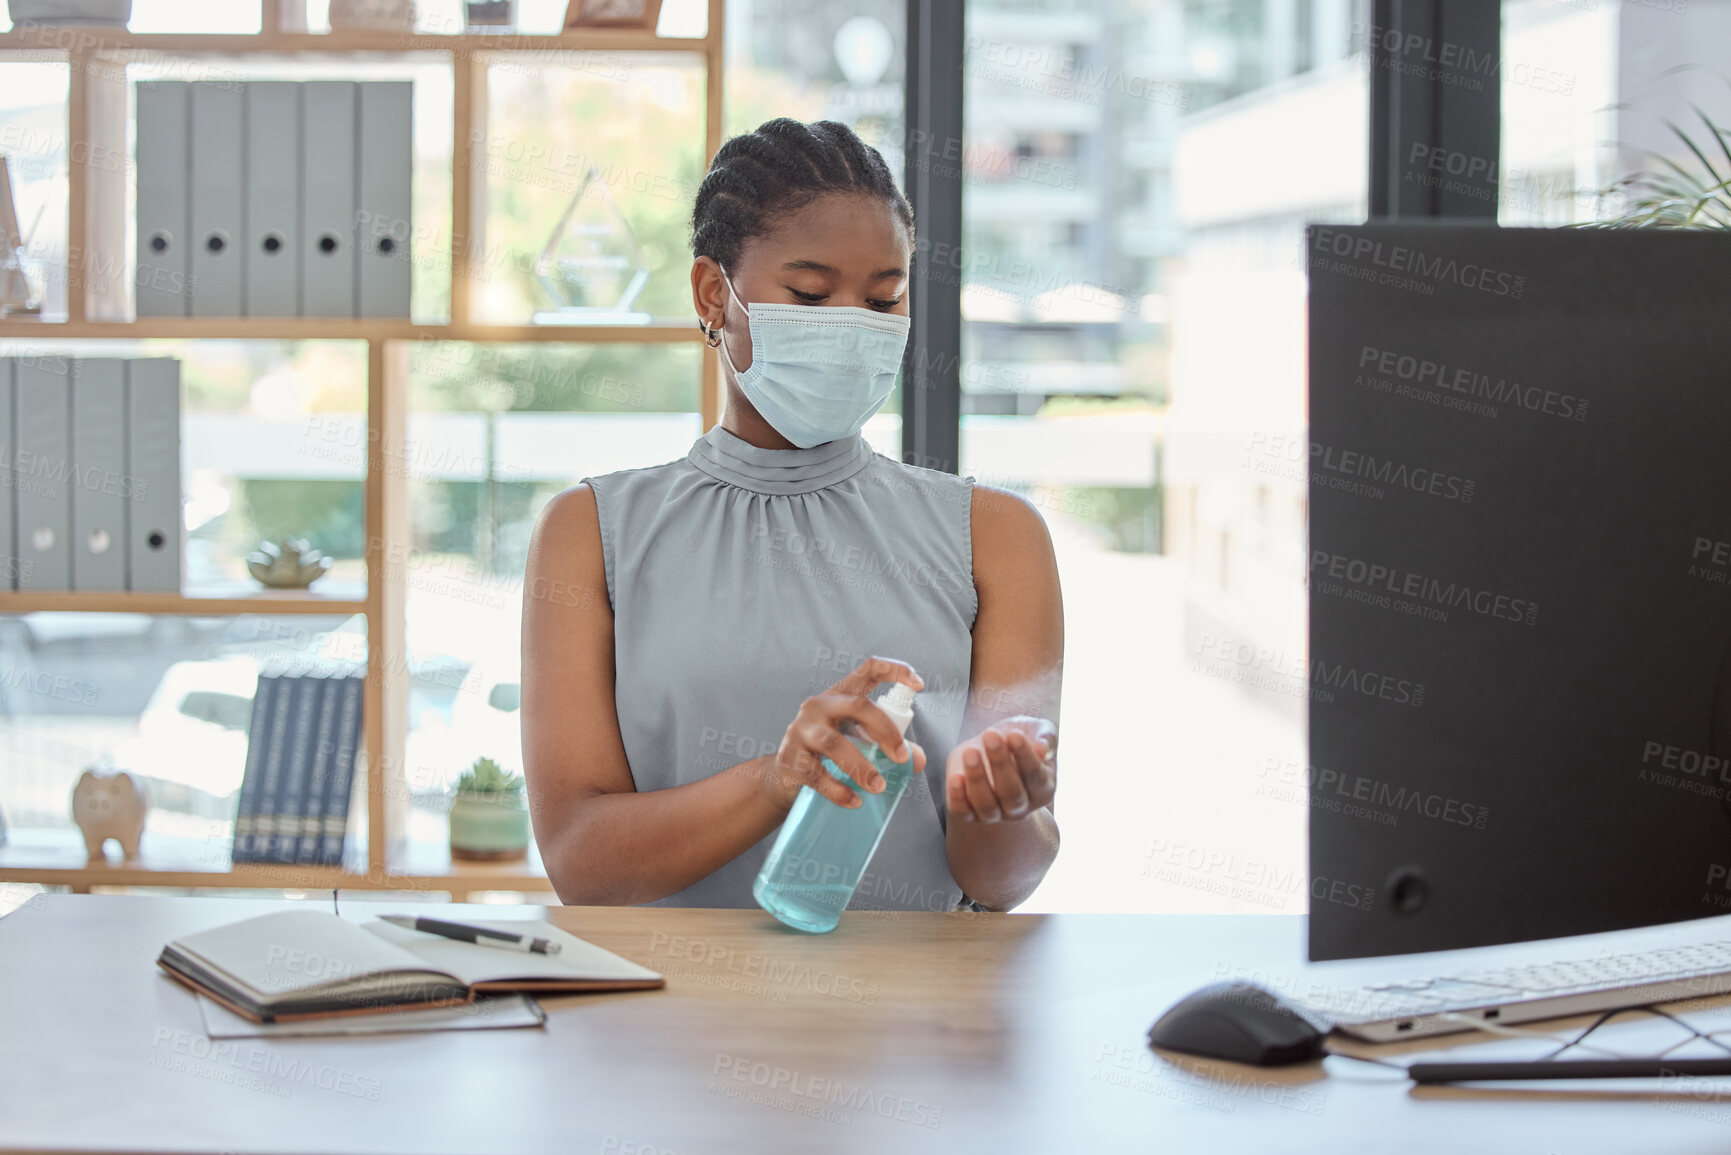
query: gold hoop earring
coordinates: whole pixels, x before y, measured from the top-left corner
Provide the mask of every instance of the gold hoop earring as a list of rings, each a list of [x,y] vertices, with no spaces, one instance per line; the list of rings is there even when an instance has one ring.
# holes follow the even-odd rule
[[[722,332],[719,327],[711,328],[705,323],[700,321],[700,325],[703,326],[706,336],[706,343],[711,348],[716,348],[720,346],[722,339]]]

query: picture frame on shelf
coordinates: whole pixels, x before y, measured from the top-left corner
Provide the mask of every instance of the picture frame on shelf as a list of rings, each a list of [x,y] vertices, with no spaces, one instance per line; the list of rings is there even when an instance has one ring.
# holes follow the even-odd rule
[[[516,0],[464,0],[464,28],[467,33],[508,33],[516,31]]]
[[[595,27],[640,29],[653,32],[658,23],[661,0],[569,0],[565,21],[566,30]]]
[[[131,19],[132,0],[8,0],[8,14],[14,25],[85,26],[126,27]]]
[[[329,25],[333,32],[352,31],[382,31],[405,32],[412,31],[418,15],[415,0],[331,0],[328,12]]]

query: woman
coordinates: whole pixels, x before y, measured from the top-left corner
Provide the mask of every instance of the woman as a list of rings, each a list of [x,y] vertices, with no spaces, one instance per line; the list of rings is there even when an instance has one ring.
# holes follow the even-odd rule
[[[1041,516],[1019,496],[875,454],[858,432],[890,392],[906,341],[913,215],[879,155],[842,124],[776,119],[721,146],[694,201],[692,289],[699,322],[725,364],[726,414],[680,461],[588,478],[553,498],[540,516],[528,555],[523,620],[522,742],[536,836],[552,883],[565,903],[751,907],[751,885],[801,785],[810,785],[835,805],[852,806],[884,781],[839,729],[847,721],[917,771],[852,902],[851,909],[1010,909],[1025,900],[1048,870],[1058,847],[1054,800],[1063,616],[1053,550]],[[904,749],[894,726],[870,698],[887,681],[920,689]],[[846,785],[820,767],[826,755],[850,777]]]

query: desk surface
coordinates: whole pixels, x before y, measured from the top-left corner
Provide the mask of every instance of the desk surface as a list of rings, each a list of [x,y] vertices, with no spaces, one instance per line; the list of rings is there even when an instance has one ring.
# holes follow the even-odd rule
[[[668,975],[666,990],[546,999],[546,1029],[447,1032],[352,1038],[205,1040],[194,998],[153,964],[168,938],[285,906],[265,900],[43,895],[0,921],[0,1149],[114,1150],[713,1155],[724,1152],[997,1152],[1236,1151],[1523,1152],[1718,1152],[1731,1148],[1731,1101],[1665,1094],[1632,1083],[1617,1091],[1410,1089],[1401,1075],[1342,1058],[1284,1071],[1168,1062],[1145,1047],[1147,1025],[1187,990],[1232,973],[1350,979],[1350,973],[1302,964],[1302,920],[1275,916],[1047,916],[849,913],[831,936],[801,936],[756,911],[555,907],[549,917],[568,930]],[[359,917],[380,908],[344,898],[344,915]],[[542,908],[486,908],[488,915],[539,914]]]

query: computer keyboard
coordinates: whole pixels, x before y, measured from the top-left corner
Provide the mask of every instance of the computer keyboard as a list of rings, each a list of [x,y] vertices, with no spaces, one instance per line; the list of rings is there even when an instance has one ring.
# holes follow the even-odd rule
[[[1311,992],[1293,1001],[1302,1009],[1344,1033],[1372,1041],[1387,1041],[1467,1030],[1482,1022],[1523,1022],[1605,1010],[1627,1008],[1731,992],[1731,941],[1683,945],[1643,952],[1564,960],[1543,964],[1465,971],[1452,975]]]

